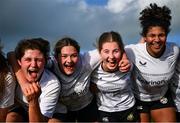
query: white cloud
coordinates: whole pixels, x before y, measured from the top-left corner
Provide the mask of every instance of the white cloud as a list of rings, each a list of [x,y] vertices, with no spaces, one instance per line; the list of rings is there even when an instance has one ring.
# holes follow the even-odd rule
[[[8,45],[8,49],[7,46],[8,42],[16,42],[25,37],[43,37],[53,42],[62,37],[66,35],[74,38],[79,41],[81,46],[83,50],[88,50],[93,48],[93,44],[102,32],[114,30],[120,32],[125,43],[126,44],[132,43],[136,43],[140,37],[139,32],[140,32],[140,28],[138,20],[139,15],[139,11],[141,10],[151,2],[159,2],[159,0],[109,0],[106,6],[93,6],[89,5],[83,0],[0,0],[0,36],[7,50],[14,48],[14,45]],[[172,22],[172,38],[176,32],[176,34],[180,32],[180,15],[178,14],[180,7],[177,6],[180,5],[180,0],[165,0],[159,4],[164,4],[169,5],[172,10],[173,21]]]
[[[129,6],[130,3],[134,1],[135,0],[109,0],[106,7],[110,12],[114,13],[118,13],[123,12],[128,10],[133,6]]]

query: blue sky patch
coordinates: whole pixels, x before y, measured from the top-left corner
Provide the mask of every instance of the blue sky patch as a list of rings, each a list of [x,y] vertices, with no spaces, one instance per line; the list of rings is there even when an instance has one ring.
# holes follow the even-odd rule
[[[106,5],[108,0],[84,0],[88,3],[86,4],[93,5],[97,5],[101,6]]]

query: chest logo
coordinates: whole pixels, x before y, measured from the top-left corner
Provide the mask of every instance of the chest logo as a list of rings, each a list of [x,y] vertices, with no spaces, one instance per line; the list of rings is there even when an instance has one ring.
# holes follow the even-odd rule
[[[148,63],[146,62],[139,61],[140,64],[144,66],[145,65]]]

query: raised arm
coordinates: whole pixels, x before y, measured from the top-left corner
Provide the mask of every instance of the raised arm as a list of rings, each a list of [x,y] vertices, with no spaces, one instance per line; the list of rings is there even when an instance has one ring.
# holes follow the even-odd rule
[[[7,56],[9,64],[11,65],[14,72],[17,80],[19,84],[24,95],[27,96],[27,92],[30,91],[30,85],[31,85],[27,80],[23,74],[21,70],[19,65],[15,56],[15,54],[12,50],[12,52],[8,52]]]
[[[39,84],[38,83],[37,81],[35,84],[35,82],[31,84],[31,92],[29,92],[29,96],[27,98],[29,105],[29,122],[43,122],[48,121],[48,118],[43,115],[42,114],[40,109],[39,102],[38,100],[41,93],[41,88]]]

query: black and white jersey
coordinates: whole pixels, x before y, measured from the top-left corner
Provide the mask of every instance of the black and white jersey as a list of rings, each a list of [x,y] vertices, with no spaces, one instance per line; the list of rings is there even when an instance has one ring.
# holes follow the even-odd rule
[[[171,86],[172,95],[177,109],[177,112],[180,112],[180,55],[179,55],[176,67],[175,74],[173,76]]]
[[[121,71],[112,72],[114,73],[106,72],[102,69],[101,65],[99,65],[92,74],[91,78],[91,82],[95,83],[96,84],[99,91],[98,90],[97,96],[97,100],[98,110],[104,111],[107,112],[117,112],[126,110],[134,106],[135,102],[135,100],[131,87],[132,82],[130,78],[130,72],[124,73],[119,72]]]
[[[168,43],[166,44],[166,48],[162,56],[158,58],[153,57],[147,52],[146,47],[146,43],[142,44],[137,44],[127,45],[125,49],[129,59],[133,62],[134,66],[133,72],[133,76],[135,80],[135,82],[133,82],[133,88],[135,96],[139,99],[143,101],[154,101],[159,99],[164,96],[168,89],[168,84],[174,73],[175,69],[175,67],[179,52],[179,48],[173,43]]]
[[[99,54],[97,50],[92,50],[94,51],[90,51],[83,54],[80,54],[78,64],[77,64],[75,72],[72,75],[68,76],[67,76],[61,72],[59,68],[58,63],[54,57],[52,56],[48,64],[49,66],[58,77],[60,81],[62,86],[60,96],[60,101],[61,105],[64,104],[67,109],[73,111],[79,110],[90,104],[93,98],[92,94],[89,89],[90,83],[90,76],[92,72],[97,66],[100,62],[100,58]]]

